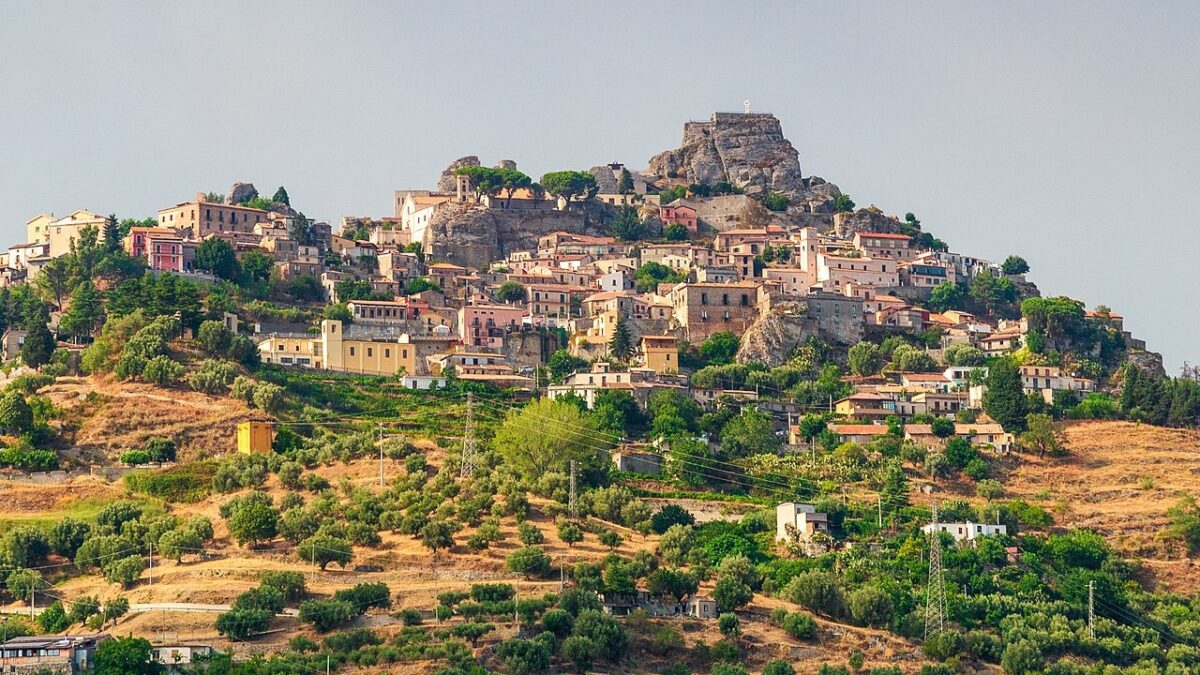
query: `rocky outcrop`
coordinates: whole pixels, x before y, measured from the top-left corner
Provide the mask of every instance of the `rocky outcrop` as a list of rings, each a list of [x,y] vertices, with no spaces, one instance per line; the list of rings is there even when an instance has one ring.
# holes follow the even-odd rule
[[[496,163],[495,168],[498,169],[509,169],[513,170],[517,169],[517,164],[514,160],[506,159],[502,159]]]
[[[901,223],[896,217],[886,215],[880,210],[876,208],[864,208],[853,212],[843,212],[834,214],[834,234],[839,237],[846,238],[852,238],[857,232],[880,233],[901,233]]]
[[[461,157],[455,160],[440,174],[436,187],[436,191],[444,193],[453,193],[456,189],[456,185],[455,170],[470,166],[480,166],[481,164],[478,157],[474,155]]]
[[[486,267],[491,261],[505,258],[512,251],[536,249],[540,236],[557,231],[601,235],[605,233],[604,224],[611,215],[612,208],[598,203],[576,204],[571,211],[543,210],[530,211],[494,209],[455,204],[444,207],[434,216],[429,226],[427,253],[434,258],[473,268]]]
[[[226,198],[226,204],[236,205],[258,198],[259,194],[255,187],[252,183],[235,182],[232,186]]]
[[[743,334],[740,347],[736,355],[736,361],[740,363],[761,363],[769,367],[777,367],[786,362],[796,347],[810,336],[818,334],[816,322],[807,315],[806,305],[801,302],[780,302],[775,305],[771,311],[759,317]]]
[[[613,170],[607,165],[602,165],[591,167],[588,171],[596,180],[598,194],[614,194],[619,192],[617,185],[617,179],[613,174]]]
[[[769,311],[764,312],[742,335],[741,344],[735,358],[738,363],[761,363],[769,367],[777,367],[787,362],[797,347],[801,345],[810,337],[816,337],[830,345],[847,345],[856,343],[863,338],[862,323],[840,320],[830,315],[823,321],[817,314],[810,313],[807,301],[785,301],[775,301]]]
[[[802,194],[805,188],[797,151],[783,135],[780,121],[772,114],[714,113],[709,122],[686,122],[681,148],[660,153],[650,159],[649,172],[661,176],[685,178],[688,182],[713,184],[726,180],[751,194],[779,192],[794,196]]]
[[[1161,354],[1153,352],[1137,349],[1130,349],[1125,352],[1124,361],[1131,363],[1143,370],[1158,377],[1165,377],[1166,373]]]

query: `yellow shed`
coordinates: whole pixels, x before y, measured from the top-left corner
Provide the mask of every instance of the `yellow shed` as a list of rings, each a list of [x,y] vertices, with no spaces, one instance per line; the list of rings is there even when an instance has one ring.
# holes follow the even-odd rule
[[[272,452],[273,436],[273,427],[271,423],[258,421],[249,421],[238,424],[238,451],[243,454],[262,453],[268,453]]]

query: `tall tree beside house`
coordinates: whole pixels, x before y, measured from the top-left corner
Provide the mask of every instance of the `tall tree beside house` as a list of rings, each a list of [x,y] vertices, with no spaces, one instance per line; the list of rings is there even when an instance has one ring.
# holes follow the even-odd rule
[[[594,176],[587,172],[567,170],[547,173],[543,175],[540,183],[545,190],[551,194],[562,198],[569,203],[576,198],[591,199],[596,195],[598,187]]]
[[[511,303],[522,301],[526,299],[526,290],[525,286],[518,282],[513,280],[507,280],[496,290],[496,298],[502,302]]]
[[[290,206],[290,201],[288,193],[284,186],[280,186],[273,195],[272,200],[273,202],[285,204]]]
[[[196,253],[195,264],[198,269],[208,271],[223,279],[232,280],[237,278],[239,271],[239,266],[232,245],[227,241],[214,237],[205,240],[197,248]]]
[[[44,304],[40,310],[28,319],[26,327],[27,333],[21,352],[22,359],[26,365],[32,368],[39,368],[50,361],[56,346],[56,342],[48,327],[49,316]]]
[[[315,244],[315,235],[312,221],[306,217],[303,213],[298,213],[293,219],[289,231],[289,236],[301,245],[310,246]]]
[[[51,260],[43,266],[36,278],[36,286],[45,298],[52,301],[56,307],[61,307],[63,298],[70,289],[70,283],[73,273],[71,262],[65,255]]]
[[[477,197],[498,195],[504,187],[504,182],[499,169],[481,166],[468,166],[456,169],[455,174],[468,177]]]
[[[1061,440],[1054,426],[1053,420],[1049,415],[1037,413],[1028,415],[1027,420],[1027,431],[1021,435],[1021,443],[1028,448],[1037,450],[1039,457],[1054,456],[1064,454]]]
[[[612,356],[620,360],[629,360],[636,352],[631,332],[628,327],[623,318],[619,318],[614,329],[613,335],[609,344],[609,351]]]
[[[102,316],[102,308],[101,297],[90,279],[86,279],[79,283],[71,297],[71,302],[68,310],[62,317],[59,327],[60,331],[77,339],[86,339],[91,337]]]
[[[1025,259],[1016,255],[1010,255],[1002,262],[1002,270],[1005,275],[1014,275],[1023,274],[1029,271],[1030,267]]]
[[[506,194],[505,206],[508,207],[516,190],[530,188],[532,184],[532,179],[527,175],[519,170],[506,168],[497,169],[499,182]]]
[[[104,248],[108,253],[114,253],[122,249],[122,237],[119,222],[115,214],[111,214],[106,218],[103,232]]]
[[[622,168],[617,185],[617,189],[620,194],[628,194],[634,192],[634,185],[631,173],[626,168]]]
[[[1001,424],[1006,431],[1015,432],[1024,431],[1026,427],[1027,402],[1023,389],[1020,373],[1016,362],[1010,358],[999,358],[991,365],[985,382],[988,390],[983,395],[983,406],[985,411],[992,419]]]

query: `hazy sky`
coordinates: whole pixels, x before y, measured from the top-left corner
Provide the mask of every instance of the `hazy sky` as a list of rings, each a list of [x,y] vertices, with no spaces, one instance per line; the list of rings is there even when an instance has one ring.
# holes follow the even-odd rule
[[[683,122],[752,102],[754,110],[775,112],[798,151],[803,170],[836,183],[861,205],[876,204],[891,213],[912,211],[954,250],[1000,259],[1013,252],[1025,256],[1042,291],[1109,305],[1126,317],[1126,326],[1164,354],[1169,372],[1200,358],[1195,336],[1200,326],[1200,236],[1195,222],[1200,204],[1200,3],[1058,2],[651,3],[125,2],[7,2],[0,6],[0,238],[17,244],[26,219],[40,212],[66,213],[78,207],[139,218],[205,190],[226,191],[234,180],[252,180],[267,195],[282,183],[305,214],[335,223],[341,215],[390,215],[392,189],[430,186],[450,159],[476,153],[487,163],[511,157],[530,175],[615,161],[643,168],[651,154],[678,145]]]

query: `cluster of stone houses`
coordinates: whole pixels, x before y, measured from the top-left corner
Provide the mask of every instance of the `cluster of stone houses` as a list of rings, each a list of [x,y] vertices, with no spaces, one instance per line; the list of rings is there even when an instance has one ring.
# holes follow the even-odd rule
[[[600,363],[548,389],[551,397],[574,393],[590,403],[601,389],[626,389],[642,402],[657,388],[690,388],[680,373],[679,342],[699,343],[721,330],[742,335],[763,316],[783,308],[803,315],[817,333],[848,343],[859,340],[865,330],[917,331],[942,328],[943,345],[970,343],[991,356],[1021,347],[1026,327],[1022,320],[991,325],[964,311],[931,312],[916,305],[939,283],[965,281],[997,266],[985,260],[942,251],[920,250],[906,234],[860,231],[837,237],[848,214],[835,214],[832,234],[809,227],[739,227],[726,202],[740,204],[744,196],[677,199],[662,205],[649,180],[636,175],[632,193],[595,195],[597,201],[614,205],[636,203],[655,212],[662,223],[679,223],[695,235],[701,226],[716,230],[711,241],[640,243],[562,231],[541,235],[535,248],[514,250],[478,269],[426,259],[433,223],[444,208],[550,211],[569,207],[563,199],[526,188],[498,198],[477,194],[467,176],[452,176],[453,190],[397,190],[394,216],[378,219],[343,217],[340,235],[323,223],[306,223],[304,242],[294,240],[295,213],[208,201],[205,195],[159,210],[155,227],[133,227],[122,245],[156,270],[190,274],[200,242],[213,237],[228,240],[238,258],[254,250],[271,257],[280,278],[308,275],[318,279],[333,303],[342,281],[368,282],[375,299],[347,301],[350,321],[323,320],[318,334],[261,327],[257,345],[264,362],[373,375],[404,375],[408,387],[435,387],[447,375],[526,390],[541,386],[535,370],[559,344],[550,337],[566,332],[571,353]],[[879,422],[890,416],[954,415],[960,408],[978,406],[983,393],[962,368],[939,374],[911,373],[863,385],[833,407],[854,421]],[[42,214],[27,222],[27,241],[0,255],[1,279],[31,278],[50,259],[66,254],[85,226],[103,230],[104,216],[82,209],[62,218]],[[1051,399],[1058,390],[1090,391],[1094,383],[1042,365],[1022,369],[1027,389]],[[630,333],[635,354],[628,367],[611,368],[602,362],[620,325]],[[650,262],[667,267],[675,281],[659,283],[638,274]],[[754,393],[714,390],[693,393],[706,405],[723,394],[756,399]],[[404,290],[418,277],[436,285],[405,296]],[[498,292],[509,282],[518,282],[521,298]],[[609,167],[616,177],[625,167],[615,163]]]

